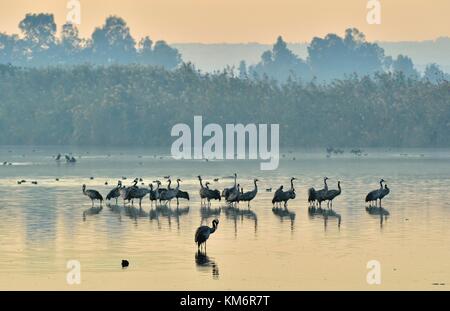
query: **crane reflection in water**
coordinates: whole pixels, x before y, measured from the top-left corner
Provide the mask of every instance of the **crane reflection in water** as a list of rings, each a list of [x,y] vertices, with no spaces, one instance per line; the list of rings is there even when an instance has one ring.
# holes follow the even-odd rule
[[[324,208],[312,206],[308,208],[308,214],[311,220],[317,217],[323,218],[324,223],[324,227],[325,231],[327,229],[328,221],[331,219],[336,219],[338,228],[340,228],[342,220],[342,216],[334,210],[326,208]]]
[[[201,224],[206,224],[210,218],[218,218],[220,215],[222,210],[219,206],[219,208],[213,208],[208,205],[202,205],[200,209]]]
[[[214,259],[214,258],[208,256],[205,251],[198,250],[195,254],[195,261],[197,269],[202,272],[209,273],[209,269],[212,273],[212,277],[215,281],[219,279],[219,269],[218,265]]]
[[[190,210],[189,206],[181,208],[179,207],[172,208],[166,205],[159,205],[154,208],[151,208],[149,214],[150,221],[156,221],[158,224],[158,229],[161,229],[160,218],[167,218],[169,227],[170,229],[172,225],[172,219],[175,219],[178,231],[180,228],[180,218],[183,216],[188,214]]]
[[[286,219],[290,220],[291,228],[291,232],[295,231],[294,230],[294,224],[296,215],[295,212],[291,212],[288,208],[284,207],[278,207],[276,206],[272,208],[272,213],[280,219],[280,222],[284,222],[285,218]]]
[[[374,216],[379,217],[380,221],[380,225],[381,229],[383,227],[383,223],[388,219],[388,217],[390,214],[388,210],[382,207],[373,206],[369,206],[367,207],[366,208],[366,212],[370,215]]]
[[[224,210],[226,218],[233,221],[234,225],[234,231],[235,237],[237,237],[237,233],[238,221],[239,219],[242,225],[244,221],[244,219],[247,220],[253,221],[254,225],[254,232],[256,236],[258,224],[258,219],[257,214],[253,211],[249,209],[245,208],[246,209],[240,209],[231,205],[224,207]]]

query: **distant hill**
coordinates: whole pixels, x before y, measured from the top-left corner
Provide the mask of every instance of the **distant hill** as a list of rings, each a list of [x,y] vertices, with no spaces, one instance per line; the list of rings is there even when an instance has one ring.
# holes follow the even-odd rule
[[[210,72],[216,70],[221,70],[227,66],[233,66],[238,67],[240,61],[245,60],[249,65],[258,63],[261,55],[264,51],[272,49],[272,44],[249,43],[235,44],[220,43],[216,44],[190,43],[176,43],[171,45],[178,49],[182,55],[184,61],[190,61],[199,69],[203,71]],[[450,37],[442,37],[435,40],[412,42],[377,42],[380,46],[384,48],[386,54],[395,57],[400,54],[407,55],[413,59],[415,65],[419,71],[423,71],[428,63],[438,63],[445,72],[450,73]],[[306,58],[308,43],[289,43],[288,48],[302,58]]]
[[[450,73],[450,37],[441,37],[435,40],[432,40],[416,42],[378,42],[380,46],[384,48],[387,55],[395,56],[399,54],[407,55],[412,58],[418,70],[422,71],[428,63],[436,63],[440,65],[442,69],[448,73]]]

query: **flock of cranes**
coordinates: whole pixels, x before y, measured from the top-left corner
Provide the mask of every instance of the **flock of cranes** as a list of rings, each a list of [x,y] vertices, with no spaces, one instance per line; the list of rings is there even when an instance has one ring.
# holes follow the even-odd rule
[[[375,200],[375,207],[377,204],[378,199],[379,201],[379,206],[381,209],[381,202],[384,197],[390,193],[390,189],[388,187],[386,183],[383,188],[384,179],[381,179],[380,182],[380,188],[372,191],[368,193],[365,199],[365,202],[369,202],[371,205]]]
[[[162,204],[170,206],[172,200],[176,200],[179,206],[179,199],[183,199],[190,200],[189,193],[180,189],[181,178],[176,180],[177,186],[174,188],[171,187],[172,183],[170,176],[165,176],[168,182],[167,188],[162,188],[160,180],[154,180],[148,187],[138,187],[137,185],[140,180],[136,177],[131,186],[124,186],[119,179],[117,186],[112,189],[106,196],[106,200],[116,200],[116,205],[119,198],[123,199],[123,204],[129,203],[134,204],[134,200],[138,200],[141,208],[142,201],[148,194],[151,204]],[[256,196],[258,192],[258,179],[254,179],[254,189],[250,191],[244,192],[237,180],[237,173],[234,174],[234,184],[230,187],[226,188],[221,192],[217,189],[211,189],[209,181],[204,184],[201,176],[197,176],[200,186],[199,193],[202,205],[210,206],[212,200],[216,200],[221,201],[222,197],[227,204],[236,206],[240,202],[247,202],[247,206],[250,207],[250,203]],[[319,190],[312,188],[308,189],[308,197],[309,209],[321,208],[322,202],[327,201],[327,208],[332,208],[333,200],[342,193],[340,180],[337,184],[338,189],[329,189],[327,182],[329,178],[325,176],[324,181],[324,188]],[[296,191],[294,185],[295,177],[290,178],[290,187],[286,191],[282,184],[275,192],[272,201],[274,208],[280,208],[282,203],[285,208],[287,208],[288,201],[296,198]],[[380,188],[369,192],[364,200],[372,206],[374,201],[376,208],[379,200],[379,206],[381,209],[381,200],[388,195],[390,191],[384,180],[380,179]],[[219,223],[218,219],[214,219],[212,223],[212,227],[204,226],[200,226],[195,233],[195,242],[199,249],[204,243],[206,248],[206,242],[211,234],[216,231]],[[82,185],[82,193],[91,199],[93,207],[95,199],[103,203],[103,197],[98,191],[91,189],[86,189],[86,185]],[[271,188],[266,190],[271,192]],[[156,187],[152,186],[155,182]]]
[[[332,203],[335,198],[341,194],[341,188],[340,181],[338,181],[338,189],[336,190],[329,190],[328,187],[327,183],[328,177],[324,177],[324,188],[316,191],[313,187],[308,190],[308,201],[310,205],[310,207],[314,207],[318,204],[320,208],[323,201],[327,201],[327,207],[331,207],[332,209]]]

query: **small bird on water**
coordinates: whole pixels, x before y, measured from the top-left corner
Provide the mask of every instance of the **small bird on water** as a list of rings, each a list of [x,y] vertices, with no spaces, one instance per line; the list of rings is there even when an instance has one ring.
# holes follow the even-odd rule
[[[127,268],[129,265],[129,264],[128,260],[122,260],[122,263],[121,264],[123,269]]]

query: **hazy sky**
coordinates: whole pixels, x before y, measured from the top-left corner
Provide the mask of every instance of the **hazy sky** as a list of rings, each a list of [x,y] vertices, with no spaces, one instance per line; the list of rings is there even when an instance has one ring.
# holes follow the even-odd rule
[[[80,0],[82,16],[80,28],[82,36],[86,37],[91,34],[95,26],[101,25],[106,17],[112,14],[122,16],[128,23],[136,39],[149,34],[153,40],[164,39],[169,42],[202,42],[206,43],[219,42],[250,42],[273,43],[277,35],[281,35],[289,42],[309,41],[313,36],[322,36],[330,31],[341,35],[346,27],[356,27],[364,32],[369,40],[400,41],[434,39],[440,36],[450,36],[450,0],[379,0],[382,7],[382,25],[370,25],[366,23],[367,0],[190,0]],[[68,0],[0,0],[0,31],[10,33],[18,33],[17,25],[27,12],[53,12],[59,26],[66,21]]]

